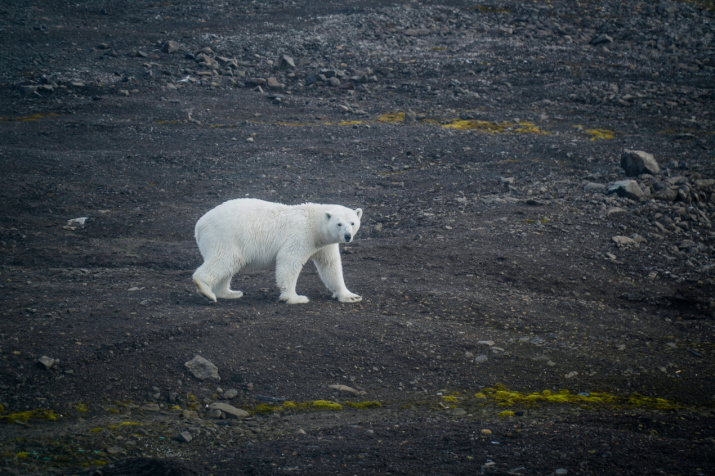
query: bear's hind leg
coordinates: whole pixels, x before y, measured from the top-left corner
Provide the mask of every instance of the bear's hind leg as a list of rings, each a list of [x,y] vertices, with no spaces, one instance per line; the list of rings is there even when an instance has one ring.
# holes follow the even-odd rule
[[[219,257],[207,260],[193,273],[193,280],[198,289],[198,292],[213,302],[217,302],[217,297],[226,298],[234,298],[241,297],[234,294],[229,288],[230,282],[232,277],[240,268],[237,264]]]
[[[232,277],[232,274],[219,282],[214,288],[216,297],[224,299],[237,299],[241,298],[245,294],[241,291],[238,291],[230,289],[230,285]]]
[[[216,296],[213,292],[211,283],[206,280],[200,272],[201,268],[193,274],[193,281],[197,287],[198,292],[205,297],[211,301],[216,303],[217,299]]]

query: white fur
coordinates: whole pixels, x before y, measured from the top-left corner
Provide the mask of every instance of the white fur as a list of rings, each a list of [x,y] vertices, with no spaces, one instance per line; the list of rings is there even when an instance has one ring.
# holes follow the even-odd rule
[[[199,219],[195,228],[195,238],[205,262],[193,273],[193,280],[200,294],[215,302],[217,298],[236,299],[243,296],[243,292],[230,289],[231,279],[241,269],[258,269],[268,267],[275,263],[277,284],[281,292],[279,299],[291,303],[307,303],[309,299],[296,293],[296,284],[300,272],[307,261],[312,259],[326,287],[333,293],[332,297],[342,302],[359,302],[363,298],[350,292],[345,286],[338,243],[352,241],[360,226],[361,209],[354,210],[338,205],[304,204],[291,206],[254,199],[234,199],[226,202],[212,209]]]

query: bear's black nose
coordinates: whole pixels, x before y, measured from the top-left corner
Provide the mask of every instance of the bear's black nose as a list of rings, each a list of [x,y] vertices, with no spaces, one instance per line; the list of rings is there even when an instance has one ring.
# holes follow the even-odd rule
[[[346,244],[347,243],[351,242],[352,238],[352,235],[348,234],[345,234],[344,236]]]

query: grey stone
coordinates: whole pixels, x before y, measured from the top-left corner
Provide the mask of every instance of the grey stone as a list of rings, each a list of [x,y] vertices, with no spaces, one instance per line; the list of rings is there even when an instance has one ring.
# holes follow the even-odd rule
[[[500,26],[489,29],[489,34],[492,36],[509,36],[513,34],[514,29],[509,27],[503,26]]]
[[[715,179],[699,179],[695,181],[695,185],[700,188],[704,188],[711,187],[715,184]]]
[[[234,389],[229,389],[225,391],[224,396],[225,398],[230,400],[231,399],[235,398],[238,394],[238,390]]]
[[[163,46],[163,51],[170,54],[174,53],[180,50],[180,44],[177,42],[172,40],[168,40]]]
[[[631,150],[623,150],[621,154],[621,166],[625,171],[627,176],[636,176],[647,173],[655,175],[660,172],[659,166],[652,154],[643,151]]]
[[[218,368],[213,363],[198,355],[196,355],[192,360],[185,363],[185,365],[195,377],[201,380],[207,380],[219,382],[221,379],[218,373]]]
[[[543,338],[536,336],[529,340],[529,341],[531,344],[536,345],[544,345],[546,342]]]
[[[665,188],[656,194],[656,197],[662,200],[666,201],[671,202],[675,201],[678,197],[678,189],[674,188]]]
[[[276,78],[272,77],[269,77],[266,81],[266,86],[273,89],[283,89],[285,88],[285,84],[279,82]]]
[[[606,187],[604,184],[590,182],[585,185],[584,184],[583,190],[586,192],[601,192],[605,191]]]
[[[614,41],[612,37],[606,34],[601,34],[593,39],[590,43],[593,45],[607,44],[612,43]]]
[[[484,363],[488,361],[488,356],[484,354],[482,354],[475,357],[474,360],[475,363]]]
[[[366,393],[345,385],[335,384],[337,385],[330,385],[329,388],[345,394],[349,394],[357,396],[363,395]]]
[[[249,78],[244,82],[248,85],[253,86],[261,86],[266,85],[267,81],[265,78],[257,77],[253,77],[255,78]]]
[[[47,370],[51,369],[53,367],[59,363],[59,359],[55,359],[44,355],[38,359],[38,363],[44,368]]]
[[[616,193],[619,196],[629,198],[633,200],[641,200],[645,198],[645,194],[635,180],[624,180],[608,184],[607,190],[608,194]]]
[[[412,28],[404,30],[404,34],[407,36],[426,36],[430,34],[432,32],[428,29],[415,29]]]
[[[181,442],[188,443],[190,442],[194,439],[189,431],[184,431],[174,437],[174,440]]]
[[[218,410],[224,413],[229,416],[239,419],[247,418],[251,415],[244,410],[240,409],[228,404],[219,402],[214,402],[209,405],[209,410]]]
[[[292,57],[291,57],[287,55],[283,55],[280,60],[279,63],[279,68],[282,69],[295,69],[296,67],[295,63]]]
[[[613,242],[620,247],[623,247],[635,245],[638,243],[633,239],[625,236],[615,236],[611,238]]]
[[[639,244],[642,243],[647,243],[647,239],[644,237],[638,234],[635,234],[631,235],[631,237],[635,242]]]

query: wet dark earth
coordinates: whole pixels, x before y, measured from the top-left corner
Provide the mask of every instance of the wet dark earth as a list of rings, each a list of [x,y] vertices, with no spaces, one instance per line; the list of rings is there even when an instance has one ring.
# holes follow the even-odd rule
[[[715,146],[713,2],[517,1],[196,2],[180,1],[0,2],[0,200],[0,472],[10,474],[557,474],[712,474],[715,445],[714,325],[715,309]],[[244,196],[285,203],[335,203],[365,211],[356,241],[341,247],[346,285],[364,299],[352,305],[334,301],[311,264],[304,267],[297,288],[312,301],[302,305],[280,303],[272,270],[241,273],[232,282],[246,296],[212,304],[197,293],[190,277],[202,261],[192,234],[197,218],[224,201]],[[198,355],[215,365],[213,376],[200,374],[184,365]]]

